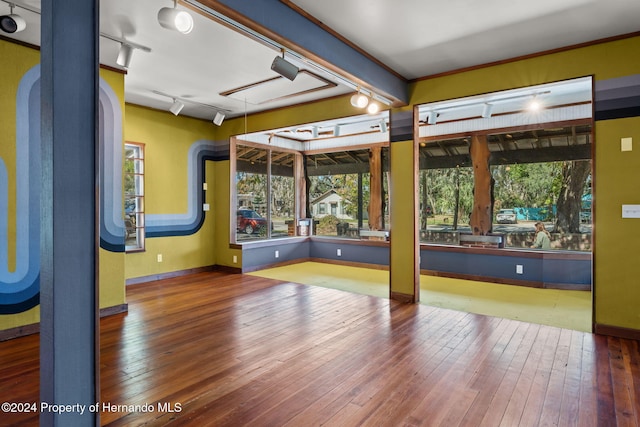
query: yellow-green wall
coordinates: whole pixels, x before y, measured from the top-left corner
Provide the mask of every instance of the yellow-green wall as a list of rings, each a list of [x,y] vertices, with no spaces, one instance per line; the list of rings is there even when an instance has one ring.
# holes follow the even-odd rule
[[[100,308],[104,308],[117,306],[126,303],[126,297],[124,285],[125,283],[124,275],[125,271],[125,255],[121,252],[110,252],[100,248],[99,253],[99,300]],[[100,69],[100,78],[108,84],[118,97],[122,114],[122,120],[125,121],[124,84],[124,75],[116,72]]]
[[[214,140],[214,127],[210,122],[181,116],[175,116],[170,113],[127,104],[125,108],[126,118],[124,129],[125,141],[144,144],[145,162],[145,214],[183,214],[187,212],[188,190],[197,191],[197,189],[188,189],[188,152],[192,144],[201,140]],[[125,264],[126,278],[137,278],[214,265],[216,261],[214,248],[216,237],[215,228],[217,207],[222,204],[228,205],[228,197],[223,200],[215,191],[207,190],[205,200],[213,209],[205,214],[205,221],[201,229],[194,235],[146,238],[145,251],[128,253]],[[206,162],[205,178],[209,189],[215,188],[215,162]],[[162,254],[163,262],[157,262],[157,254]]]
[[[640,228],[637,220],[621,219],[621,204],[640,204],[639,181],[637,174],[640,164],[638,151],[621,153],[620,148],[620,138],[634,136],[634,141],[640,141],[640,118],[601,121],[595,122],[594,141],[595,148],[594,203],[595,210],[594,283],[595,324],[623,328],[640,329],[640,288],[637,284],[640,273],[640,264],[636,262],[637,243],[640,239]],[[640,36],[527,59],[420,81],[411,86],[411,103],[418,104],[449,99],[592,75],[596,81],[631,75],[640,74]]]
[[[600,324],[635,329],[640,329],[640,265],[638,261],[638,243],[640,239],[640,219],[621,218],[621,205],[626,204],[640,204],[640,178],[638,174],[640,170],[640,117],[601,121],[596,123],[595,186],[596,190],[594,202],[596,207],[595,214],[595,283],[596,321]],[[633,137],[633,151],[622,152],[620,138]]]
[[[5,41],[0,39],[0,57],[4,62],[0,84],[0,126],[2,130],[0,134],[0,155],[6,167],[9,180],[8,191],[8,267],[11,272],[15,268],[16,244],[16,105],[18,84],[25,74],[40,62],[40,55],[38,50]],[[105,308],[118,306],[126,302],[124,286],[124,254],[110,252],[100,249],[99,254],[99,287],[100,308]],[[21,313],[9,315],[0,315],[0,331],[40,322],[40,316],[39,305],[29,310]],[[124,75],[116,72],[100,69],[100,76],[111,88],[119,98],[122,110],[124,113]]]
[[[16,263],[16,200],[15,196],[16,188],[16,162],[9,159],[16,159],[16,101],[18,84],[23,75],[30,69],[39,63],[39,52],[34,50],[0,40],[0,56],[4,62],[0,84],[0,138],[0,156],[4,161],[8,176],[8,222],[7,226],[8,238],[8,271],[14,271]],[[35,307],[27,311],[13,315],[0,315],[0,330],[12,328],[28,324],[37,323],[39,319],[39,307]]]
[[[390,172],[391,176],[390,189],[390,217],[391,225],[390,270],[391,292],[413,297],[418,291],[419,279],[417,261],[418,243],[416,229],[416,185],[413,159],[415,150],[413,140],[392,143],[390,149]],[[415,295],[417,301],[419,295]]]

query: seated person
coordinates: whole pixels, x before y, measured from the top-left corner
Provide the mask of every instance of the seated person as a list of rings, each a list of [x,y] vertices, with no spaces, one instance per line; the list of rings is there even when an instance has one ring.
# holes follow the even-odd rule
[[[551,237],[549,233],[545,228],[544,224],[541,222],[535,222],[535,241],[531,247],[534,248],[547,249],[551,249]]]

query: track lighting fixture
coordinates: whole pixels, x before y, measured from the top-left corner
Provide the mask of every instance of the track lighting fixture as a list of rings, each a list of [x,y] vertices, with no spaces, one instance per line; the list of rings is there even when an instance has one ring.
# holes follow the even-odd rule
[[[367,107],[367,112],[370,114],[377,114],[380,110],[380,105],[376,102],[371,101]]]
[[[279,56],[275,57],[271,65],[271,69],[286,78],[292,81],[295,79],[299,71],[298,67],[284,59],[284,49],[281,57]]]
[[[380,122],[380,131],[381,133],[385,133],[388,131],[388,127],[386,121],[387,120],[382,119]]]
[[[183,34],[187,34],[191,32],[194,25],[192,16],[186,11],[177,9],[177,0],[174,0],[174,8],[166,7],[159,10],[157,19],[160,25],[164,28],[177,31]]]
[[[493,104],[485,103],[483,106],[482,117],[485,118],[490,118],[492,114],[493,106]]]
[[[13,3],[9,3],[10,9],[10,14],[6,15],[0,16],[0,29],[5,32],[10,34],[22,31],[26,28],[26,21],[22,17],[12,12],[15,6]]]
[[[350,98],[351,105],[357,108],[366,108],[369,103],[369,98],[365,95],[359,92],[355,94]]]
[[[438,113],[434,111],[430,111],[428,114],[427,119],[427,123],[430,125],[434,125],[437,123]]]
[[[129,68],[130,63],[131,61],[134,48],[128,44],[122,43],[119,50],[118,56],[116,60],[117,64],[125,68]]]
[[[133,54],[134,50],[141,50],[145,52],[151,52],[151,48],[138,44],[120,37],[113,36],[102,32],[101,31],[100,36],[114,41],[120,43],[120,47],[116,61],[116,64],[126,69],[130,66],[130,64]]]
[[[173,95],[162,92],[153,89],[153,93],[161,96],[171,98],[172,102],[171,106],[169,107],[169,111],[175,115],[178,116],[187,103],[209,108],[216,111],[215,115],[212,120],[214,125],[221,126],[226,116],[230,111],[217,106],[202,103],[189,99],[184,98],[179,98]]]
[[[178,116],[182,109],[184,108],[185,104],[179,100],[174,98],[173,103],[169,109],[169,111],[175,115],[176,116]]]
[[[225,115],[225,114],[219,111],[217,111],[212,121],[216,126],[221,126],[226,116]]]

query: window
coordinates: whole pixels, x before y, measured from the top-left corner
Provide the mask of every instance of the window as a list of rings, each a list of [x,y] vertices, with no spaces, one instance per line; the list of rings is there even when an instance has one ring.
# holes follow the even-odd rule
[[[307,169],[310,183],[309,198],[316,225],[315,234],[323,236],[337,236],[343,238],[360,238],[359,230],[368,227],[371,220],[376,221],[378,230],[386,229],[389,223],[388,208],[387,174],[388,168],[388,147],[377,147],[379,153],[373,156],[372,152],[377,148],[337,151],[307,155]],[[371,195],[371,164],[379,165],[378,177],[381,181],[379,194]],[[371,201],[381,208],[374,213],[375,219],[370,217],[370,207]],[[371,158],[379,156],[376,162],[372,163]]]
[[[419,181],[420,241],[430,243],[461,244],[466,234],[500,234],[503,247],[532,248],[537,223],[541,222],[551,234],[552,250],[591,251],[591,167],[592,127],[591,77],[573,80],[431,104],[418,107],[419,114],[426,119],[421,122],[417,149],[420,161]],[[532,111],[528,106],[533,99],[544,104],[544,110]]]
[[[236,144],[236,175],[235,179],[236,197],[236,241],[249,241],[287,237],[292,234],[294,227],[296,191],[293,171],[296,155],[291,152],[269,149],[251,145]]]
[[[144,250],[145,244],[144,197],[144,145],[137,143],[126,143],[125,148],[124,171],[124,212],[125,234],[125,251],[128,252],[140,251]]]
[[[298,219],[312,218],[312,231],[315,235],[360,238],[360,229],[369,229],[384,232],[388,227],[388,169],[389,157],[388,112],[375,115],[365,115],[247,134],[231,139],[231,177],[232,183],[231,242],[244,242],[300,235]],[[379,237],[371,233],[365,238]],[[259,214],[259,218],[249,218]]]

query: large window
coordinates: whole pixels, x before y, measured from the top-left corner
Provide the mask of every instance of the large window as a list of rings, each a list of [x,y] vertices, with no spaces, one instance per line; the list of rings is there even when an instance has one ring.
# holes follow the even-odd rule
[[[477,243],[515,248],[535,248],[536,230],[543,226],[552,242],[546,249],[578,251],[591,251],[591,175],[592,129],[591,78],[585,78],[420,106],[421,122],[418,140],[420,201],[420,238],[423,243],[462,244],[465,239],[473,246]]]
[[[259,146],[236,144],[236,241],[247,241],[286,237],[291,235],[294,228],[296,191],[294,177],[295,153],[258,147]]]
[[[309,187],[310,210],[316,224],[315,234],[323,236],[335,236],[343,238],[360,238],[360,230],[372,228],[384,231],[389,225],[387,180],[388,176],[388,147],[380,147],[377,161],[372,161],[372,149],[363,149],[307,155],[307,168]],[[378,169],[374,173],[379,181],[378,190],[372,194],[371,171],[372,166]],[[372,201],[376,207],[371,206]]]
[[[144,198],[144,145],[137,143],[126,143],[125,148],[124,171],[124,212],[125,234],[125,250],[128,252],[144,250],[145,244]]]
[[[379,146],[370,148],[306,154],[279,148],[265,147],[259,144],[237,142],[235,146],[235,241],[243,242],[294,236],[298,234],[298,219],[313,218],[313,234],[346,238],[359,238],[361,229],[385,230],[389,225],[388,206],[388,147]],[[372,176],[378,185],[372,186]],[[372,196],[372,188],[376,189]]]
[[[551,236],[553,249],[591,251],[591,160],[575,161],[553,161],[537,163],[495,165],[490,167],[493,184],[493,200],[492,233],[502,235],[504,239],[503,246],[513,248],[530,248],[534,242],[535,224],[541,221]],[[472,168],[468,167],[425,169],[420,171],[420,238],[423,243],[457,244],[459,239],[455,233],[471,233],[470,219],[474,201],[474,180]],[[571,184],[577,188],[570,189]]]

